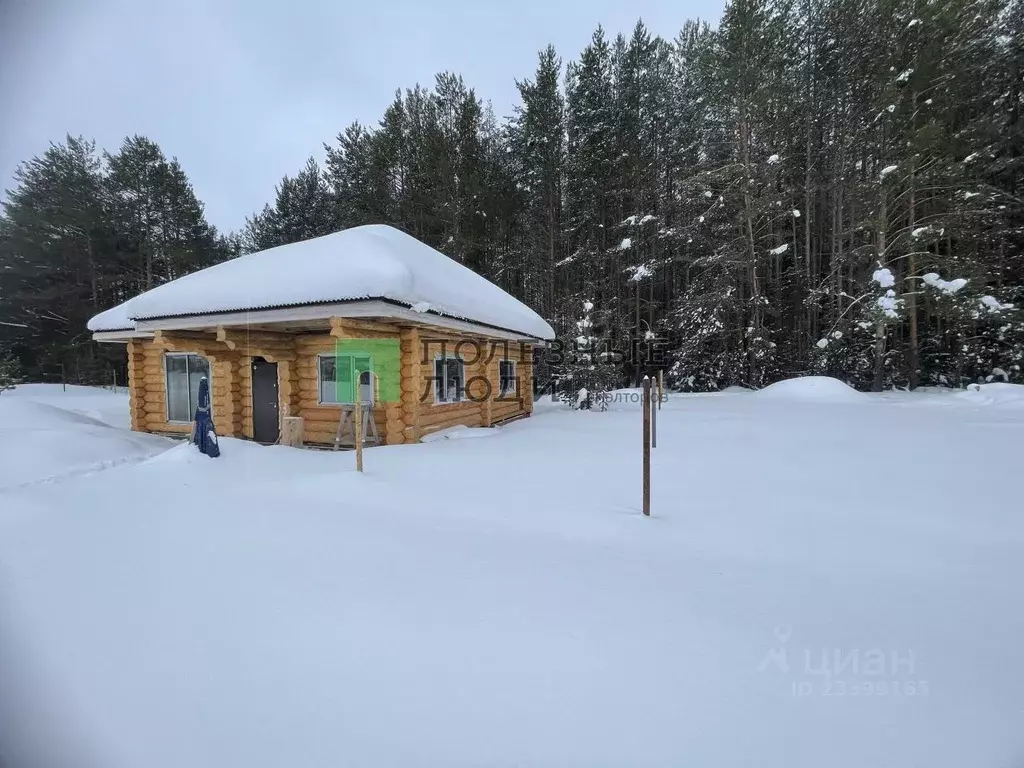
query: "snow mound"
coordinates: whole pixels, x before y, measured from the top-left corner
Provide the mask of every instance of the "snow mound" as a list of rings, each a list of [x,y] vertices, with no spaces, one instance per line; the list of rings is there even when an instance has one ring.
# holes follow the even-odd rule
[[[965,391],[956,393],[956,397],[967,402],[978,405],[1017,408],[1024,408],[1024,385],[1000,382],[970,385]]]
[[[720,393],[725,394],[739,394],[748,393],[753,391],[749,388],[738,385],[731,385],[719,390]]]
[[[91,416],[25,397],[12,397],[0,395],[0,489],[32,485],[91,472],[121,464],[137,462],[164,451],[175,443],[165,438],[117,429]],[[127,410],[127,397],[123,406]]]
[[[771,385],[761,390],[756,393],[759,397],[832,403],[851,402],[862,402],[865,396],[851,387],[835,378],[820,376],[808,376],[784,380]]]
[[[491,437],[499,433],[501,427],[483,428],[471,428],[464,425],[457,425],[452,427],[425,435],[421,439],[422,442],[432,442],[440,440],[456,440],[482,438]]]
[[[92,318],[87,325],[91,331],[123,330],[127,321],[373,299],[395,302],[415,309],[481,323],[543,339],[554,339],[553,329],[539,315],[494,284],[445,255],[405,233],[386,225],[367,225],[238,257],[168,282]]]
[[[19,398],[30,399],[36,403],[48,405],[69,414],[79,414],[87,417],[97,423],[129,430],[130,424],[127,390],[121,387],[115,392],[108,389],[87,386],[40,383],[19,384],[14,390],[3,393],[3,399]]]

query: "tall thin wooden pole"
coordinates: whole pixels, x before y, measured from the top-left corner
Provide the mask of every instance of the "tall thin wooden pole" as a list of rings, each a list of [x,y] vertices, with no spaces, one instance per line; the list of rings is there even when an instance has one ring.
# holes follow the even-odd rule
[[[650,400],[651,424],[651,440],[652,448],[657,448],[657,416],[658,408],[654,402],[653,391]]]
[[[650,459],[651,437],[651,382],[649,376],[644,376],[643,381],[643,512],[644,516],[650,516]]]
[[[356,468],[358,472],[363,472],[363,436],[362,413],[361,386],[361,372],[355,371],[355,398],[354,428],[355,436]]]
[[[660,410],[662,405],[663,395],[663,369],[659,369],[658,374],[658,409]]]

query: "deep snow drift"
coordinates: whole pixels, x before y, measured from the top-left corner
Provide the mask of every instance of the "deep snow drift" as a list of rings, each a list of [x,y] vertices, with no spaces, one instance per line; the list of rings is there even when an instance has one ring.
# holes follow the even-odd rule
[[[173,443],[157,436],[126,431],[129,422],[126,397],[99,389],[71,386],[64,392],[59,385],[22,385],[0,395],[0,489],[20,485],[26,485],[99,470],[117,464],[143,460],[167,449]]]
[[[536,415],[478,439],[368,449],[364,476],[354,473],[352,455],[263,447],[225,438],[222,459],[212,460],[181,444],[143,462],[0,493],[0,750],[8,764],[116,768],[335,766],[849,766],[1007,767],[1024,755],[1021,723],[1024,530],[1018,499],[1024,410],[948,393],[864,395],[836,406],[749,395],[671,396],[660,412],[653,461],[653,518],[639,516],[640,414],[632,392],[623,392],[605,413],[574,413],[542,401]],[[70,422],[61,429],[70,443],[88,426]]]
[[[809,376],[789,379],[774,383],[757,392],[757,397],[773,399],[799,400],[830,403],[857,402],[862,402],[864,395],[838,379],[822,376]]]

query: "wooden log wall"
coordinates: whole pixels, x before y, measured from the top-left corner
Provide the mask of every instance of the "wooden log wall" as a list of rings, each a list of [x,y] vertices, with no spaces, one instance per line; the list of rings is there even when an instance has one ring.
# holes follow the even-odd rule
[[[335,354],[337,337],[327,334],[306,334],[296,337],[297,360],[295,366],[296,387],[295,414],[304,418],[304,442],[318,444],[333,444],[341,416],[341,406],[319,403],[318,356]],[[388,404],[377,401],[374,408],[374,421],[382,442],[387,438]],[[350,330],[352,334],[349,338],[370,338]],[[393,335],[397,339],[397,329]]]
[[[519,393],[523,399],[523,411],[531,415],[534,409],[533,373],[534,351],[532,344],[520,344],[521,353],[517,373],[519,380]]]
[[[412,438],[412,430],[406,430],[407,439],[417,439],[424,434],[457,425],[487,426],[532,412],[532,395],[526,398],[526,393],[531,390],[529,377],[532,373],[531,346],[514,342],[491,341],[465,335],[431,330],[420,330],[418,334],[419,377],[411,366],[403,366],[403,377],[413,381],[419,380],[416,392],[418,406],[416,438]],[[448,404],[434,402],[434,358],[440,354],[461,356],[465,362],[465,378],[470,398],[463,402]],[[520,391],[514,396],[500,397],[500,360],[515,360]],[[411,391],[413,385],[404,383],[405,391]]]
[[[127,343],[128,377],[130,421],[131,429],[137,431],[147,431],[145,408],[145,347],[143,342],[132,340]]]
[[[330,332],[293,335],[228,331],[184,334],[158,333],[153,340],[134,340],[128,343],[129,405],[133,430],[187,434],[191,424],[167,422],[165,354],[171,351],[203,355],[210,363],[214,423],[219,435],[253,437],[251,362],[257,355],[278,364],[280,415],[303,417],[305,443],[333,444],[341,414],[340,406],[319,404],[318,354],[334,354],[337,338],[396,338],[400,345],[399,369],[389,371],[383,361],[378,363],[378,376],[400,376],[400,400],[384,403],[378,395],[373,417],[382,442],[392,445],[417,441],[425,434],[457,425],[488,426],[532,412],[532,348],[527,344],[496,342],[440,330],[334,319]],[[434,356],[443,352],[463,356],[470,399],[452,404],[434,403]],[[502,359],[516,360],[519,390],[515,397],[500,398],[500,363]]]
[[[238,435],[237,407],[239,400],[239,392],[234,371],[237,365],[237,353],[224,347],[211,337],[158,334],[152,341],[135,342],[142,349],[143,367],[142,365],[143,382],[141,388],[131,384],[132,390],[144,398],[145,432],[190,433],[192,423],[172,422],[167,420],[165,357],[166,353],[186,353],[200,355],[208,361],[210,367],[211,407],[215,428],[219,435]]]
[[[498,423],[524,414],[529,412],[526,407],[524,392],[530,389],[529,379],[524,378],[524,359],[529,359],[529,352],[528,345],[512,342],[496,344],[493,362],[494,370],[492,419],[493,423]],[[504,396],[500,396],[500,360],[511,360],[516,362],[516,375],[518,379],[518,391]]]
[[[420,404],[423,370],[421,363],[421,356],[419,328],[403,328],[400,335],[401,363],[401,406],[403,429],[401,442],[418,442],[421,434],[419,422]],[[389,434],[389,443],[392,438]]]
[[[253,357],[260,356],[278,364],[281,413],[290,404],[294,391],[295,346],[291,336],[245,338],[241,336],[224,338],[211,334],[192,333],[186,334],[158,333],[152,341],[132,341],[129,356],[129,387],[134,429],[153,432],[174,433],[189,433],[191,424],[167,421],[165,358],[166,353],[188,353],[203,356],[210,365],[211,403],[215,429],[219,435],[252,437],[251,361]]]

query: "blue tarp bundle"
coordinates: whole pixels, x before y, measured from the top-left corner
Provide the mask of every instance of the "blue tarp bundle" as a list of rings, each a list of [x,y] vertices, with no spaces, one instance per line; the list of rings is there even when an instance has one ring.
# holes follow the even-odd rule
[[[209,384],[206,377],[201,377],[199,385],[197,404],[194,421],[194,428],[192,439],[202,453],[214,458],[220,455],[219,446],[211,416]]]

